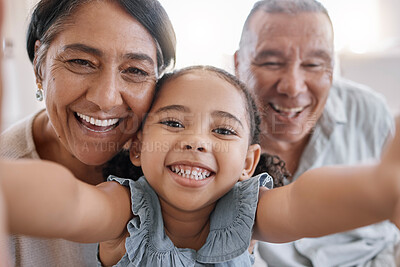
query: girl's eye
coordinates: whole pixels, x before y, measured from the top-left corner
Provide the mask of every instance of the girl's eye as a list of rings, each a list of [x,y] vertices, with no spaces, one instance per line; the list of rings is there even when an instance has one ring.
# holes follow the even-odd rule
[[[224,135],[237,135],[237,134],[233,129],[220,127],[221,128],[218,128],[211,131],[215,133],[217,134]]]
[[[184,128],[184,125],[178,121],[174,120],[163,120],[165,121],[161,121],[160,124],[166,125],[166,126],[174,128]]]

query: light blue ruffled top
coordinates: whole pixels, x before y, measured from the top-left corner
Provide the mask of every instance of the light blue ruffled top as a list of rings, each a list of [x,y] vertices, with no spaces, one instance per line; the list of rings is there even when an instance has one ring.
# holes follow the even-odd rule
[[[119,267],[126,266],[160,266],[164,267],[173,266],[177,267],[200,266],[251,266],[254,258],[248,252],[258,199],[259,185],[265,178],[265,174],[246,180],[238,183],[225,195],[218,201],[215,208],[210,217],[210,232],[205,243],[198,251],[187,248],[177,248],[165,233],[160,205],[157,195],[143,176],[138,181],[110,176],[107,180],[116,181],[130,189],[132,204],[132,211],[135,217],[128,222],[127,229],[130,235],[126,240],[125,246],[127,252],[115,266]]]

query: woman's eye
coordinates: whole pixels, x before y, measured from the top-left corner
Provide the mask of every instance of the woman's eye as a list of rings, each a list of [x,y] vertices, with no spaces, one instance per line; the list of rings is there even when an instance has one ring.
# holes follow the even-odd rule
[[[217,134],[224,135],[237,135],[237,134],[233,129],[225,128],[218,128],[211,131],[215,133]]]
[[[134,82],[139,82],[137,83],[143,82],[147,80],[149,76],[149,73],[145,71],[138,68],[133,67],[129,67],[121,71],[121,73],[125,75],[127,79],[128,79]]]
[[[178,121],[172,120],[163,120],[165,121],[161,121],[160,123],[169,127],[176,128],[184,128],[183,124]]]
[[[73,60],[68,60],[69,63],[76,65],[91,67],[92,67],[92,65],[89,61],[81,59],[71,59]]]
[[[148,73],[147,72],[137,68],[131,67],[129,68],[128,68],[124,70],[122,70],[122,73],[129,74],[140,75],[144,76],[148,76]]]

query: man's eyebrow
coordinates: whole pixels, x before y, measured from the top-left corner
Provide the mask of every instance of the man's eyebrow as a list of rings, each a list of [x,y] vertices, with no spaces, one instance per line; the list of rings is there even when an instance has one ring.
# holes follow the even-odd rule
[[[77,50],[86,53],[92,54],[96,56],[102,56],[103,54],[103,52],[98,49],[92,47],[79,43],[75,43],[73,44],[66,45],[63,47],[63,51],[72,50]]]
[[[284,57],[284,54],[280,51],[272,49],[266,49],[268,50],[263,50],[257,53],[256,52],[256,57],[259,58],[265,58],[273,56],[280,57]]]
[[[325,50],[318,49],[320,50],[315,50],[310,52],[308,56],[321,58],[327,61],[331,61],[332,59],[332,57],[330,53]]]
[[[237,117],[232,114],[228,112],[217,110],[218,111],[214,111],[211,113],[212,117],[215,117],[228,119],[233,120],[239,123],[242,128],[243,128],[243,125],[241,121]]]
[[[154,65],[154,62],[152,58],[148,55],[144,53],[128,53],[124,55],[124,58],[132,60],[146,61],[152,65]]]
[[[167,105],[169,106],[165,106],[158,109],[155,113],[156,114],[163,112],[172,111],[177,111],[187,113],[191,112],[189,108],[182,105]]]

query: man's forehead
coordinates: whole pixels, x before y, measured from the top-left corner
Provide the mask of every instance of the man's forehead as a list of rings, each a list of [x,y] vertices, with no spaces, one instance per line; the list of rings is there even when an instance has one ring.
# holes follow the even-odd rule
[[[325,14],[313,12],[305,12],[293,14],[281,13],[270,13],[260,10],[255,12],[250,20],[248,27],[249,35],[257,39],[264,37],[270,38],[282,36],[326,38],[328,42],[333,42],[333,32],[331,22]]]

